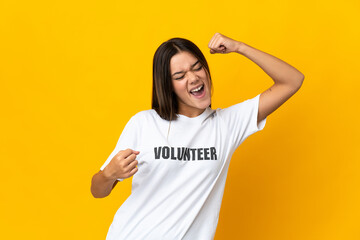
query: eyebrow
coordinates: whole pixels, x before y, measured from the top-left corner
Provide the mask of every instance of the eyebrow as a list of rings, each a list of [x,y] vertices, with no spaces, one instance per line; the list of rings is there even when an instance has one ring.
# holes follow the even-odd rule
[[[195,66],[196,64],[200,62],[199,60],[196,62],[192,65],[191,64],[191,68]],[[172,75],[173,76],[180,73],[183,73],[185,71],[179,71],[181,72],[177,72]]]

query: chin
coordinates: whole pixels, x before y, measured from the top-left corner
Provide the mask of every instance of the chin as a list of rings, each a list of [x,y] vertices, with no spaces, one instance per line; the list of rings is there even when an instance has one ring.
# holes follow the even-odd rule
[[[210,106],[211,102],[210,100],[208,101],[207,101],[199,105],[200,110],[201,109],[204,109]]]

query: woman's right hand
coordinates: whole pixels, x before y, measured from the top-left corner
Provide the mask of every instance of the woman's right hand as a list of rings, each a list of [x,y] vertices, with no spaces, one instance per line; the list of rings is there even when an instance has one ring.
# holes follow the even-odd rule
[[[138,162],[139,161],[135,160],[136,156],[140,153],[139,151],[135,151],[131,149],[125,149],[127,150],[122,150],[117,153],[112,159],[110,162],[103,170],[104,175],[106,178],[115,180],[119,178],[124,179],[124,178],[128,178],[134,175],[138,170],[137,166]]]

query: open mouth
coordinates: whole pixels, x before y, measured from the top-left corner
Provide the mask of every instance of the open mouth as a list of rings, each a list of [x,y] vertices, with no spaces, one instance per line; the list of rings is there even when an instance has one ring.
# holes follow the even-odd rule
[[[190,95],[191,94],[195,96],[201,96],[204,92],[204,84],[202,85],[197,88],[190,91]]]

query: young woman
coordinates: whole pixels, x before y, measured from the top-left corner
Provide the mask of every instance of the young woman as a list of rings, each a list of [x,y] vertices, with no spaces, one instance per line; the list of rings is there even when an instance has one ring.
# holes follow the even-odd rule
[[[212,83],[209,68],[205,58],[197,46],[188,40],[180,38],[173,38],[161,44],[154,55],[153,64],[153,92],[152,109],[137,113],[129,120],[122,133],[114,150],[92,179],[91,191],[94,197],[99,198],[108,196],[118,181],[132,176],[132,193],[117,211],[107,234],[107,239],[116,240],[124,239],[167,240],[205,240],[214,238],[228,169],[231,157],[238,146],[250,135],[264,128],[267,116],[274,111],[298,91],[304,79],[304,75],[293,67],[281,60],[241,42],[229,38],[217,32],[209,42],[210,52],[226,54],[233,52],[241,54],[256,63],[273,79],[275,85],[253,98],[223,109],[211,110],[211,95]],[[229,94],[233,93],[232,85],[229,85]]]

